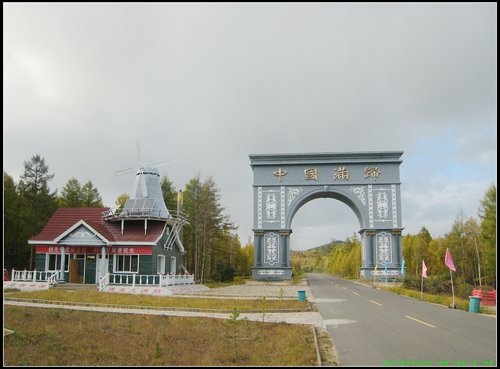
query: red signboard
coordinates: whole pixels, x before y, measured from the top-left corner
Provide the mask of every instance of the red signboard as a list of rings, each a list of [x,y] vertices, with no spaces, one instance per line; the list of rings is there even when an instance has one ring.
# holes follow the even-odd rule
[[[152,255],[152,246],[107,246],[106,249],[106,255]],[[102,254],[102,248],[93,246],[89,247],[77,246],[65,246],[65,254]],[[61,246],[36,246],[36,254],[61,254]]]

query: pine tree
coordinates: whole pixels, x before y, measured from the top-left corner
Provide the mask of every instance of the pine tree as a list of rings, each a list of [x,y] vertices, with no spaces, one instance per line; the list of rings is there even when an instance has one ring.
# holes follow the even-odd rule
[[[174,213],[177,209],[177,192],[173,183],[167,178],[169,177],[164,176],[161,181],[161,186],[163,198],[165,202],[165,204],[170,213]]]
[[[67,208],[82,207],[83,205],[82,192],[82,188],[78,180],[74,178],[69,179],[62,189],[59,198],[58,197],[59,206]]]
[[[25,210],[22,221],[24,221],[28,230],[29,236],[24,240],[27,244],[28,239],[41,231],[43,227],[55,210],[57,206],[56,197],[56,191],[50,192],[48,183],[54,176],[54,174],[49,174],[49,167],[45,164],[45,160],[38,154],[33,156],[30,160],[24,162],[24,171],[20,178],[18,188],[22,204],[21,205]],[[34,264],[33,245],[30,249],[29,268],[33,270]]]
[[[99,208],[104,206],[103,205],[102,199],[97,189],[93,185],[91,181],[90,180],[84,184],[81,189],[82,206],[87,207],[95,207]]]
[[[29,268],[28,262],[30,251],[26,240],[29,238],[29,233],[26,228],[26,223],[22,221],[25,209],[21,206],[22,202],[13,179],[4,171],[4,216],[3,220],[4,230],[4,267],[10,271],[13,268],[18,269]]]

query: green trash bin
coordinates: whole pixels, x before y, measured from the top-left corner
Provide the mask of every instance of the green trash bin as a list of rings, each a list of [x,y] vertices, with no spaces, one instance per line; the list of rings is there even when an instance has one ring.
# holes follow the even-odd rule
[[[474,313],[479,313],[480,309],[480,298],[478,297],[473,296],[469,296],[470,301],[469,304],[469,312]]]
[[[306,291],[302,290],[298,290],[298,300],[301,301],[305,301],[306,299]]]

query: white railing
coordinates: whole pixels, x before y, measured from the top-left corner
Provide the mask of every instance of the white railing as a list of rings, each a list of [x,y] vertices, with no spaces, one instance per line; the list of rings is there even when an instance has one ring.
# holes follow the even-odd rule
[[[59,271],[40,271],[32,270],[34,271],[22,270],[18,270],[12,269],[11,281],[20,281],[41,282],[45,282],[54,275],[58,275]]]
[[[99,292],[109,285],[129,285],[134,287],[137,286],[168,286],[179,285],[194,284],[194,275],[184,274],[163,274],[151,275],[129,274],[112,274],[108,273],[104,276],[99,278],[98,285]],[[11,281],[45,282],[52,286],[58,283],[60,271],[40,271],[16,270],[12,269]]]
[[[55,271],[57,272],[52,272],[52,274],[47,279],[47,284],[50,286],[48,287],[56,285],[58,282],[59,271]]]
[[[57,280],[59,275],[59,271],[40,271],[32,270],[34,271],[22,270],[18,270],[12,269],[11,281],[36,282],[46,282],[51,286],[57,283]]]
[[[173,274],[175,275],[162,275],[161,278],[161,284],[162,286],[175,285],[194,284],[194,275],[179,275]]]
[[[155,275],[124,274],[109,274],[109,284],[121,285],[140,286],[162,286],[175,285],[194,284],[194,275],[161,275],[163,274]]]
[[[107,274],[100,278],[99,277],[99,282],[98,289],[99,291],[103,291],[105,287],[109,285],[110,283],[110,273],[107,273]]]

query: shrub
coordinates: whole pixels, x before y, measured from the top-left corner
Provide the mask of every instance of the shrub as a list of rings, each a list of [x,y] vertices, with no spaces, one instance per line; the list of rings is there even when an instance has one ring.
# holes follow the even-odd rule
[[[212,279],[217,281],[220,282],[230,282],[234,280],[234,277],[235,271],[234,267],[229,264],[220,262],[218,262],[215,267],[215,271],[213,272]]]

